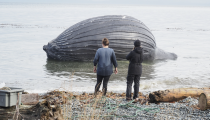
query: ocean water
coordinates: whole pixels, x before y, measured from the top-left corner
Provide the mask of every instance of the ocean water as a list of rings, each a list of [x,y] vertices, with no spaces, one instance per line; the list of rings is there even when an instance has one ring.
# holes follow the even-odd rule
[[[6,3],[0,3],[0,83],[5,83],[7,87],[17,87],[22,88],[29,92],[43,93],[50,90],[59,89],[80,92],[93,92],[96,81],[96,75],[93,71],[93,62],[67,62],[48,60],[46,54],[42,48],[45,45],[51,40],[55,38],[67,28],[83,20],[93,17],[108,15],[126,15],[134,17],[140,20],[150,28],[156,39],[157,46],[166,51],[175,53],[179,56],[177,60],[171,60],[155,61],[152,63],[143,63],[143,71],[140,83],[140,90],[142,92],[185,87],[210,87],[210,8],[182,7],[167,7],[123,6],[108,6],[96,5],[92,6],[63,4],[28,4]],[[121,92],[125,92],[126,88],[126,81],[128,61],[118,61],[119,67],[118,66],[119,73],[116,75],[112,75],[108,84],[108,91]]]

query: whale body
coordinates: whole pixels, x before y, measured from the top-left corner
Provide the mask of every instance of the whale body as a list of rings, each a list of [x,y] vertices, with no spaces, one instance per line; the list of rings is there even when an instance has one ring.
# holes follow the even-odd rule
[[[102,47],[102,38],[108,38],[110,43],[109,47],[113,49],[115,52],[117,60],[125,60],[128,53],[133,49],[135,40],[141,40],[141,46],[143,49],[144,61],[152,61],[156,59],[176,59],[177,55],[173,53],[166,52],[156,47],[155,37],[150,30],[144,23],[139,20],[129,16],[123,15],[106,15],[108,16],[103,16],[91,18],[80,22],[72,26],[67,29],[56,38],[48,43],[48,44],[43,46],[43,49],[46,53],[48,58],[57,60],[68,61],[88,61],[93,60],[97,49]]]

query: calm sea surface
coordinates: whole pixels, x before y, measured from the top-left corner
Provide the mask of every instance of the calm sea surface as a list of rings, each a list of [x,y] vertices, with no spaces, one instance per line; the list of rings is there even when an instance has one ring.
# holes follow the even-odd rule
[[[23,88],[27,91],[32,92],[44,92],[55,89],[63,89],[72,91],[83,92],[81,91],[93,92],[96,81],[96,74],[92,72],[93,70],[93,66],[92,62],[66,62],[47,60],[46,54],[42,48],[45,45],[51,40],[55,38],[66,29],[76,23],[89,18],[106,15],[126,15],[134,17],[142,21],[150,28],[156,39],[157,46],[166,51],[175,53],[179,56],[177,60],[172,60],[156,61],[153,63],[143,63],[143,72],[140,84],[140,91],[151,91],[170,88],[191,87],[210,87],[210,8],[159,7],[125,6],[88,6],[80,5],[76,6],[72,5],[40,4],[12,4],[0,3],[0,83],[5,82],[7,87],[18,87]],[[128,63],[127,61],[118,61],[119,67],[119,74],[111,76],[108,86],[108,91],[121,92],[125,92],[126,88],[126,79]]]

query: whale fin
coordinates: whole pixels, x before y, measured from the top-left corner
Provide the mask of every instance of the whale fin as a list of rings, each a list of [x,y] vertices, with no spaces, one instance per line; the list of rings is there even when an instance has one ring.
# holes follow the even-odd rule
[[[177,55],[174,53],[167,52],[161,49],[157,48],[155,50],[155,59],[158,60],[168,59],[172,60],[176,60],[177,59]]]

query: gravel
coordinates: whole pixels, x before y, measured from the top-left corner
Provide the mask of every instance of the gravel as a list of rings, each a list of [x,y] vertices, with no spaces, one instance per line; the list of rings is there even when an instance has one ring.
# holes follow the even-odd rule
[[[190,97],[187,98],[182,100],[174,103],[161,103],[157,104],[153,103],[149,103],[149,105],[143,104],[142,106],[139,102],[137,103],[130,103],[124,99],[116,99],[106,98],[106,102],[105,100],[98,101],[95,105],[94,100],[90,100],[90,103],[86,104],[83,103],[88,101],[80,101],[76,99],[74,99],[67,104],[61,106],[64,112],[63,112],[66,117],[66,118],[73,119],[79,119],[83,117],[87,119],[93,118],[95,119],[128,120],[210,120],[210,109],[206,110],[207,111],[202,111],[193,107],[198,105],[198,100]]]

